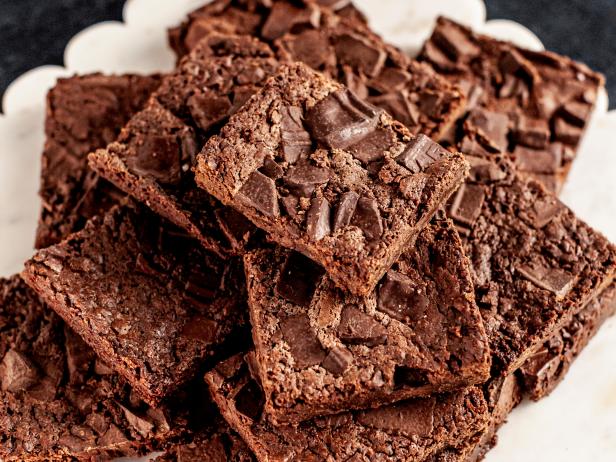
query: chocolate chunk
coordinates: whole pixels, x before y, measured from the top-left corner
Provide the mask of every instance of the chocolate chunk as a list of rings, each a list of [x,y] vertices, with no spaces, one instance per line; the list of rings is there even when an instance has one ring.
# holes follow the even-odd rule
[[[338,324],[337,333],[341,341],[347,344],[362,344],[371,347],[386,343],[387,339],[386,328],[372,317],[352,306],[345,306],[342,311],[339,326]]]
[[[276,287],[276,293],[288,301],[297,305],[307,307],[311,302],[318,279],[323,275],[323,269],[311,260],[299,253],[292,252],[287,259],[281,272]]]
[[[537,149],[543,149],[547,144],[550,137],[550,131],[547,121],[540,119],[533,119],[524,116],[520,116],[517,122],[515,134],[515,138],[517,142],[525,146]]]
[[[337,376],[342,375],[347,369],[351,363],[353,359],[352,353],[345,348],[337,346],[330,350],[328,354],[323,361],[322,366],[327,370],[333,374]]]
[[[139,416],[135,413],[124,406],[120,406],[122,409],[126,418],[129,423],[139,434],[145,438],[151,435],[155,427],[154,424],[143,417]]]
[[[555,268],[549,268],[537,263],[522,265],[516,268],[520,274],[540,288],[547,290],[555,294],[559,300],[566,297],[568,293],[576,282],[575,276],[563,270]]]
[[[240,413],[256,422],[261,416],[264,403],[264,397],[257,383],[253,380],[249,380],[239,391],[235,397],[235,407]]]
[[[316,30],[308,29],[296,35],[288,36],[283,39],[284,46],[291,55],[293,60],[304,62],[312,68],[319,70],[323,70],[336,65],[336,58],[331,49],[329,37],[320,30]]]
[[[398,92],[402,90],[411,79],[411,75],[406,71],[402,69],[393,67],[385,67],[377,76],[371,79],[368,83],[370,87],[382,93]]]
[[[450,208],[449,214],[455,221],[471,228],[480,215],[482,210],[485,198],[485,192],[482,186],[467,183],[462,185],[455,195]]]
[[[447,152],[439,145],[424,135],[418,135],[406,146],[404,150],[396,159],[396,161],[414,173],[419,173],[425,170],[428,166],[444,157]]]
[[[349,150],[355,158],[361,161],[365,165],[383,158],[385,152],[389,150],[395,144],[396,140],[394,134],[390,131],[377,129],[368,135],[358,143],[350,147]]]
[[[432,398],[406,401],[382,408],[374,409],[358,413],[357,418],[358,422],[364,425],[385,431],[403,435],[416,435],[419,437],[431,437],[434,426],[434,412],[436,404],[436,400]]]
[[[534,201],[531,216],[534,226],[538,229],[545,227],[548,224],[567,209],[556,197],[545,197],[538,200]]]
[[[310,109],[306,115],[306,121],[313,136],[316,140],[333,149],[345,149],[357,143],[375,130],[379,120],[380,113],[377,108],[362,101],[347,89],[333,92]]]
[[[273,5],[261,31],[262,37],[270,41],[280,37],[294,28],[302,26],[307,27],[318,27],[320,19],[320,9],[313,6],[303,7],[296,7],[289,3],[285,2],[276,2]]]
[[[385,110],[393,116],[398,121],[409,127],[414,127],[418,125],[420,120],[420,113],[419,109],[415,103],[410,101],[407,92],[401,91],[396,92],[392,92],[377,96],[369,97],[367,101]]]
[[[266,157],[263,165],[260,170],[264,174],[270,178],[274,180],[282,178],[284,174],[284,169],[275,161],[270,157]]]
[[[357,34],[344,34],[335,38],[334,45],[337,58],[341,64],[346,64],[360,71],[368,77],[373,77],[379,74],[383,68],[387,55],[384,50],[375,46],[367,39]]]
[[[383,225],[378,204],[375,199],[367,197],[361,197],[358,201],[351,222],[351,224],[358,227],[363,231],[365,238],[369,241],[373,241],[381,237],[383,233]]]
[[[238,212],[230,208],[223,208],[215,210],[215,218],[221,230],[225,235],[233,248],[244,247],[257,230],[248,219]]]
[[[36,366],[29,358],[15,350],[11,349],[5,355],[0,366],[0,379],[2,390],[16,393],[27,390],[33,386],[38,382],[39,374]]]
[[[408,276],[390,269],[387,273],[379,289],[378,296],[377,308],[391,317],[402,322],[417,321],[423,317],[428,307],[429,301],[423,288],[417,286]]]
[[[329,235],[331,231],[330,221],[331,217],[330,216],[331,212],[329,203],[324,197],[317,197],[312,200],[311,208],[308,210],[306,225],[306,230],[309,237],[313,240],[318,241]]]
[[[355,191],[348,191],[342,195],[336,209],[333,222],[333,233],[350,225],[353,216],[360,196]]]
[[[300,221],[301,218],[298,212],[299,198],[290,194],[289,196],[284,196],[281,200],[285,211],[293,220]]]
[[[250,176],[238,193],[238,198],[246,204],[253,207],[265,215],[272,217],[277,217],[280,213],[278,201],[278,196],[274,180],[264,175],[258,171],[254,171]]]
[[[584,127],[585,123],[589,119],[592,108],[592,105],[585,102],[574,101],[570,101],[564,105],[563,104],[562,111],[563,117],[570,123],[579,127]]]
[[[307,315],[293,315],[281,321],[280,326],[283,337],[289,346],[292,355],[295,360],[295,365],[297,369],[301,369],[320,364],[325,358],[326,354],[310,324],[309,319]]]
[[[283,153],[285,161],[291,164],[296,163],[300,158],[309,154],[312,150],[312,141],[308,132],[304,129],[302,121],[303,114],[301,108],[293,106],[284,106],[281,111],[282,120],[281,121],[281,133]]]
[[[469,177],[472,181],[483,183],[488,183],[502,180],[506,178],[506,173],[496,164],[490,161],[473,157],[469,157],[468,160],[471,166]]]
[[[227,95],[217,95],[213,93],[199,93],[194,94],[188,99],[187,104],[191,114],[195,122],[202,130],[207,132],[216,124],[220,123],[229,115],[232,105]]]
[[[560,141],[566,144],[573,145],[578,145],[580,141],[582,134],[582,129],[579,127],[568,123],[565,119],[561,118],[557,118],[554,123],[554,131],[556,140]]]
[[[285,184],[294,192],[303,197],[310,197],[318,185],[326,184],[330,180],[331,172],[329,169],[311,165],[307,163],[303,163],[289,168],[284,178]]]
[[[213,320],[197,314],[187,321],[182,330],[182,336],[206,344],[210,344],[215,341],[218,335],[219,327],[217,323]]]
[[[127,159],[127,165],[131,170],[137,174],[151,177],[163,184],[168,185],[175,185],[179,183],[182,174],[180,146],[176,137],[168,135],[150,135],[152,136],[136,137],[131,143],[135,153]]]
[[[519,169],[526,172],[543,173],[557,173],[561,168],[563,161],[563,146],[559,143],[552,143],[548,149],[537,150],[521,146],[517,146],[513,153],[514,160]]]
[[[496,152],[506,152],[508,144],[507,136],[509,128],[509,118],[504,114],[477,108],[471,112],[466,122],[471,129],[476,132],[479,139],[485,147]]]
[[[448,26],[446,25],[435,30],[433,37],[434,42],[446,53],[449,58],[458,61],[466,61],[479,55],[481,51],[478,45],[473,42],[471,38],[454,26]]]

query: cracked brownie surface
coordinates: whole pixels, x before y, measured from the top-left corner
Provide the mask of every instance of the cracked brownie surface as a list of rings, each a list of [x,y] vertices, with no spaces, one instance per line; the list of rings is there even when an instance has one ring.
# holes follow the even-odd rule
[[[202,250],[198,243],[180,230],[139,207],[114,207],[104,218],[94,218],[83,230],[57,245],[40,251],[25,265],[24,278],[37,292],[110,366],[124,377],[150,404],[157,404],[193,377],[202,363],[212,354],[231,331],[243,322],[246,308],[241,263],[234,260],[224,261]]]
[[[420,233],[414,246],[407,249],[370,294],[364,298],[351,296],[336,288],[317,265],[299,254],[281,250],[264,250],[249,254],[244,259],[258,374],[265,398],[264,411],[271,422],[297,422],[316,416],[352,409],[375,407],[416,396],[422,396],[483,382],[489,377],[489,350],[481,316],[475,304],[469,263],[463,252],[461,242],[450,221],[436,219]]]
[[[487,423],[487,407],[481,389],[473,387],[450,394],[437,395],[427,398],[410,400],[372,410],[351,412],[311,420],[295,426],[274,426],[264,418],[262,412],[263,396],[259,385],[249,372],[251,360],[237,355],[220,364],[206,376],[212,396],[227,421],[241,435],[260,461],[347,460],[369,461],[382,459],[394,461],[424,461],[432,454],[455,441],[469,437],[484,428]]]
[[[466,93],[468,114],[464,123],[471,126],[478,135],[469,137],[465,130],[452,130],[447,140],[464,154],[495,153],[508,154],[514,161],[519,170],[539,180],[551,191],[560,191],[569,171],[597,99],[598,92],[604,85],[604,77],[590,70],[587,66],[551,52],[534,52],[479,34],[446,18],[439,18],[433,34],[424,47],[419,59],[430,63],[443,75],[459,85]]]
[[[93,74],[61,79],[48,94],[45,126],[46,142],[42,157],[42,165],[40,195],[43,202],[36,237],[36,248],[42,248],[57,243],[71,233],[82,229],[88,219],[104,213],[119,201],[123,194],[91,170],[87,164],[88,153],[115,140],[121,129],[134,113],[142,108],[150,94],[161,83],[158,76],[142,76],[132,75],[110,76]]]
[[[382,111],[360,99],[346,88],[301,64],[286,65],[244,106],[232,116],[220,133],[209,140],[199,155],[195,171],[197,184],[225,204],[236,209],[269,234],[270,238],[282,246],[300,251],[322,265],[335,283],[355,294],[362,295],[371,291],[386,271],[418,234],[467,174],[467,165],[461,155],[449,153],[424,135],[413,137],[404,127]]]

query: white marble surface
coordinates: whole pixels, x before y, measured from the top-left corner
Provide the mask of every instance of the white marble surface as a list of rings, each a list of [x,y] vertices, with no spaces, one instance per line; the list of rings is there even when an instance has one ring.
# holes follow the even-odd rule
[[[4,115],[0,115],[0,276],[8,276],[21,270],[23,261],[31,255],[39,202],[37,196],[40,155],[44,139],[43,130],[45,94],[59,76],[96,71],[111,73],[164,71],[173,68],[174,57],[166,44],[165,27],[178,23],[185,14],[204,2],[200,0],[127,0],[124,11],[124,22],[111,22],[95,25],[77,34],[65,49],[65,67],[47,66],[30,71],[15,81],[3,98]],[[576,362],[565,380],[553,394],[539,403],[526,403],[515,410],[499,434],[499,444],[487,457],[487,462],[616,462],[616,320],[611,319]],[[486,21],[485,4],[480,0],[355,0],[357,4],[365,11],[373,27],[387,39],[411,53],[416,52],[430,32],[437,14],[444,14],[484,32],[535,49],[542,49],[542,43],[527,28],[510,21]],[[607,113],[607,96],[603,96],[561,198],[580,216],[616,243],[616,112]]]

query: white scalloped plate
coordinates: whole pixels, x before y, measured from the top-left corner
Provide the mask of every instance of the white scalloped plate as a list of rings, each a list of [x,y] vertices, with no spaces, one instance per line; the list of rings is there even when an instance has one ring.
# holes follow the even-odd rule
[[[124,22],[105,22],[90,27],[76,35],[65,48],[64,66],[44,66],[25,73],[10,86],[3,99],[4,116],[0,114],[0,276],[9,276],[21,270],[23,261],[31,255],[39,206],[38,194],[40,155],[44,141],[43,126],[46,93],[58,77],[87,72],[99,71],[108,73],[168,71],[173,68],[174,56],[167,46],[165,29],[178,23],[187,13],[206,1],[198,0],[127,0],[124,10]],[[574,364],[565,380],[551,396],[538,403],[525,403],[513,412],[508,422],[499,433],[499,444],[485,459],[489,462],[582,462],[616,462],[616,319],[611,319]],[[391,42],[415,54],[430,33],[437,15],[445,14],[480,31],[537,50],[544,49],[540,40],[524,26],[508,20],[486,21],[486,8],[481,0],[356,0],[356,4],[366,13],[374,29]],[[616,242],[616,111],[607,113],[607,96],[602,94],[594,117],[561,198],[586,221]]]

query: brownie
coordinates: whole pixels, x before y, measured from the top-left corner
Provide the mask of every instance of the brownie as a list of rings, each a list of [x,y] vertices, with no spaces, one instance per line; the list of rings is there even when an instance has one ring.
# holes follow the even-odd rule
[[[105,212],[124,195],[88,168],[87,161],[88,153],[115,140],[121,129],[134,113],[141,109],[150,94],[161,83],[158,76],[139,76],[135,75],[107,76],[93,74],[57,80],[56,86],[48,93],[45,127],[46,140],[42,158],[42,166],[40,195],[43,203],[36,236],[36,248],[42,248],[57,243],[71,233],[82,229],[88,219]]]
[[[169,30],[169,42],[171,47],[180,59],[197,45],[201,39],[213,32],[220,33],[256,36],[271,41],[291,31],[304,28],[318,23],[323,7],[333,10],[339,15],[355,22],[365,23],[366,19],[352,4],[351,0],[214,0],[190,13],[185,21],[180,25]]]
[[[206,375],[212,396],[225,418],[255,453],[257,460],[270,462],[281,461],[353,460],[422,461],[441,449],[477,433],[487,425],[487,406],[480,388],[473,387],[448,394],[406,401],[372,410],[349,412],[332,416],[316,418],[296,426],[274,426],[263,417],[262,410],[263,396],[259,385],[248,372],[250,368],[242,356],[235,356],[220,364]]]
[[[207,138],[218,131],[221,124],[277,69],[278,63],[269,47],[253,38],[213,35],[202,41],[199,46],[183,59],[176,70],[164,78],[160,87],[144,110],[133,117],[123,129],[117,141],[91,155],[90,166],[121,189],[200,240],[203,246],[221,256],[240,253],[250,244],[257,233],[251,223],[238,213],[224,208],[213,197],[195,186],[192,168],[195,157]]]
[[[493,372],[509,375],[519,368],[542,344],[557,333],[592,299],[611,283],[616,269],[616,248],[601,235],[579,219],[537,180],[518,174],[513,164],[504,157],[490,159],[466,156],[471,165],[471,173],[463,187],[453,196],[448,205],[448,213],[457,225],[465,245],[465,251],[471,261],[477,302],[485,324],[493,355]]]
[[[415,244],[407,249],[379,283],[376,290],[365,298],[351,296],[336,288],[318,266],[300,254],[279,249],[257,251],[244,258],[258,375],[265,397],[264,412],[272,423],[294,423],[318,416],[354,409],[372,408],[417,396],[425,396],[483,382],[488,379],[490,354],[481,316],[475,302],[469,262],[463,252],[461,241],[452,223],[448,219],[435,220],[422,231]]]
[[[313,2],[300,7],[300,2],[274,1],[267,7],[255,6],[254,2],[227,2],[215,1],[190,15],[188,22],[171,36],[183,36],[186,47],[191,48],[203,37],[216,30],[255,35],[275,48],[281,61],[290,62],[300,61],[347,86],[363,99],[387,111],[397,120],[405,124],[413,134],[422,133],[436,139],[448,132],[463,108],[463,97],[460,89],[436,74],[430,66],[412,60],[401,51],[387,44],[367,27],[365,22],[335,14],[328,8],[319,7]],[[340,5],[342,2],[320,2]]]
[[[225,204],[238,210],[282,246],[300,251],[322,265],[335,283],[355,294],[364,295],[372,291],[383,275],[463,180],[468,168],[462,155],[450,153],[423,135],[414,138],[406,128],[381,110],[361,100],[351,91],[300,63],[282,66],[277,74],[230,119],[217,135],[210,138],[198,156],[195,177],[197,184]]]
[[[92,350],[50,310],[18,276],[0,280],[0,457],[2,461],[105,460],[115,457],[139,454],[164,447],[186,432],[190,416],[185,407],[151,407],[139,399],[124,380],[98,359]]]
[[[60,244],[41,250],[27,263],[23,275],[28,284],[86,341],[107,364],[124,377],[148,404],[156,405],[193,377],[202,363],[215,352],[227,335],[243,321],[246,309],[241,262],[221,259],[202,250],[201,246],[182,231],[141,208],[127,205],[114,207],[104,218],[94,217],[82,231],[72,235]]]
[[[597,297],[588,303],[584,309],[574,316],[573,320],[557,334],[548,341],[524,363],[519,372],[523,382],[525,392],[532,399],[536,401],[546,396],[554,390],[567,373],[572,363],[598,331],[605,320],[616,313],[616,283],[613,283]]]
[[[176,444],[165,450],[163,454],[156,458],[153,462],[254,462],[256,460],[248,447],[241,438],[233,431],[220,415],[213,423],[213,424],[192,437],[186,442]]]
[[[497,443],[497,431],[505,422],[509,414],[522,401],[522,392],[521,387],[514,374],[503,378],[490,380],[484,387],[489,413],[489,422],[486,428],[471,437],[457,443],[432,456],[427,462],[476,462],[482,460],[485,456]]]
[[[474,154],[477,150],[510,155],[520,170],[542,181],[548,189],[558,192],[563,185],[596,102],[598,91],[604,84],[604,77],[592,71],[586,66],[554,53],[530,51],[477,33],[448,19],[439,18],[435,30],[421,52],[420,59],[430,63],[443,75],[464,88],[467,96],[467,123],[473,126],[479,135],[477,140],[467,139],[464,130],[448,134],[449,141],[465,153]]]

